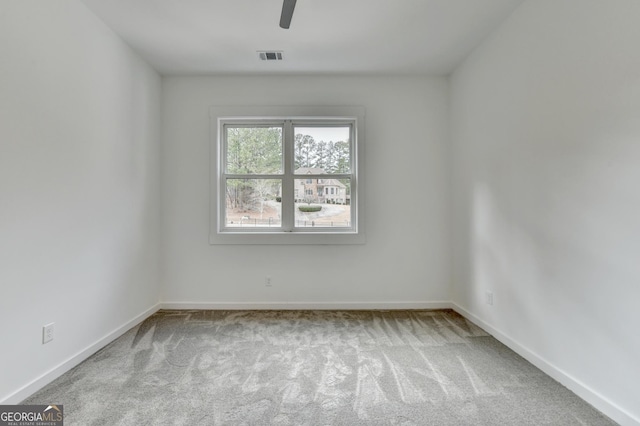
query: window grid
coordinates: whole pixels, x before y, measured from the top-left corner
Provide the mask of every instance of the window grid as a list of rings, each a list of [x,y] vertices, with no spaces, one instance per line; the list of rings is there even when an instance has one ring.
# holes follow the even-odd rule
[[[306,119],[302,122],[291,120],[266,121],[260,120],[221,120],[222,141],[220,148],[219,181],[220,185],[219,194],[218,226],[221,233],[271,233],[275,232],[308,233],[357,233],[357,169],[356,165],[357,153],[355,129],[355,120]],[[267,225],[250,228],[230,226],[227,220],[226,198],[227,184],[231,179],[244,180],[277,180],[281,181],[280,190],[281,209],[280,226],[272,226],[271,220]],[[297,127],[310,127],[314,128],[331,127],[348,128],[349,173],[332,173],[296,174],[294,157],[295,131]],[[281,173],[264,173],[258,174],[228,173],[228,128],[282,128]],[[325,225],[320,220],[318,227],[313,220],[311,230],[305,220],[305,226],[300,226],[301,221],[296,221],[296,204],[299,195],[298,188],[294,188],[296,180],[303,180],[310,184],[315,180],[318,199],[324,198],[321,185],[334,181],[348,181],[350,185],[350,194],[344,189],[344,198],[326,197],[332,203],[343,203],[349,206],[349,219],[346,226],[335,227],[333,223]],[[305,196],[314,197],[314,189],[305,189]],[[331,186],[331,194],[337,189]]]

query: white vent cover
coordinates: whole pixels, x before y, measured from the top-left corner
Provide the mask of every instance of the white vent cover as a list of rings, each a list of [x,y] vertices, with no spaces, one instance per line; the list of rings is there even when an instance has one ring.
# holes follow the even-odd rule
[[[261,60],[270,61],[275,61],[282,60],[283,58],[283,52],[281,51],[258,51],[259,56]]]

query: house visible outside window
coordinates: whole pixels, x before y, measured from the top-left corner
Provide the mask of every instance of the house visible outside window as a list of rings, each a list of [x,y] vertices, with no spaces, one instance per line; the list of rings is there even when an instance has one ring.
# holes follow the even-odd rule
[[[216,171],[212,175],[212,185],[215,195],[212,199],[212,231],[210,239],[211,243],[284,244],[339,244],[364,242],[363,219],[359,206],[361,184],[358,172],[361,167],[363,109],[356,107],[334,107],[355,110],[358,114],[321,116],[291,114],[286,116],[225,115],[219,114],[226,107],[212,107],[212,126],[215,130],[215,147],[213,151]],[[266,109],[280,107],[262,107]]]

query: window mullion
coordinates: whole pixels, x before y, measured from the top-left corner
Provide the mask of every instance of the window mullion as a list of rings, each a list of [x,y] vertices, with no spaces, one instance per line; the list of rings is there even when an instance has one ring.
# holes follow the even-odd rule
[[[282,203],[281,207],[282,221],[282,227],[284,231],[289,232],[293,231],[294,217],[294,191],[293,168],[294,158],[293,160],[294,144],[294,130],[291,120],[286,120],[284,124],[284,174],[282,184]]]

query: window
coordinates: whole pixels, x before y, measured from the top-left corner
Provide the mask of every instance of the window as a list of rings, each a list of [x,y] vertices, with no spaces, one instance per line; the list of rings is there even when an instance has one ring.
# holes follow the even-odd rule
[[[354,106],[358,114],[340,115],[294,115],[280,116],[270,115],[260,116],[252,114],[224,116],[224,107],[212,107],[212,129],[215,128],[212,155],[214,170],[212,174],[211,244],[236,244],[325,244],[364,243],[363,217],[360,211],[362,186],[358,172],[361,167],[362,122],[364,117],[363,110]],[[326,197],[329,193],[328,186],[344,193],[342,198]],[[280,107],[263,107],[267,110]],[[342,110],[351,107],[335,107]]]

